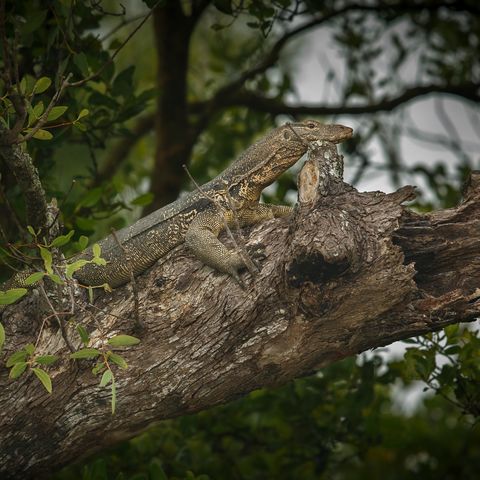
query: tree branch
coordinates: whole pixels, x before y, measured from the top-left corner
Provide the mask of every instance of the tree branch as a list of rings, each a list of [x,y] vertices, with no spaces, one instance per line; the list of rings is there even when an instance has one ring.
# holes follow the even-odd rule
[[[243,90],[229,97],[218,99],[217,109],[236,106],[243,106],[251,109],[276,115],[280,114],[301,115],[340,115],[345,114],[352,115],[371,114],[384,111],[390,111],[419,97],[435,93],[450,94],[475,102],[480,102],[480,84],[471,82],[458,85],[438,85],[432,84],[412,87],[407,89],[396,97],[383,97],[376,102],[362,105],[336,105],[312,104],[288,105],[276,99],[263,96],[257,93]],[[206,108],[210,108],[209,102],[198,102],[191,104],[190,109],[192,113],[202,113]]]
[[[413,196],[413,187],[405,187],[394,193],[360,193],[342,181],[342,161],[332,144],[320,143],[311,153],[299,176],[299,203],[292,219],[275,219],[253,228],[247,245],[264,249],[266,259],[259,274],[246,293],[231,279],[210,271],[180,247],[158,261],[150,271],[137,278],[139,302],[146,329],[139,345],[123,353],[130,369],[116,373],[118,399],[116,416],[109,415],[109,391],[98,386],[99,379],[92,376],[90,362],[84,362],[76,371],[67,360],[49,371],[53,381],[53,393],[49,396],[33,375],[24,374],[18,381],[8,381],[6,369],[0,370],[0,473],[3,478],[42,478],[61,466],[135,434],[151,422],[201,410],[226,401],[263,386],[278,385],[340,359],[365,350],[438,329],[452,323],[477,319],[480,315],[480,171],[471,176],[463,204],[453,209],[418,216],[400,205]],[[92,347],[100,347],[106,336],[129,332],[134,305],[130,296],[125,294],[125,286],[96,300],[97,322],[88,322]],[[5,311],[2,319],[7,333],[6,356],[31,341],[43,321],[34,294]],[[37,350],[42,353],[62,353],[61,334],[52,327],[44,328]],[[87,324],[80,314],[75,320]]]
[[[38,171],[27,152],[17,145],[5,145],[6,138],[10,133],[4,126],[0,124],[0,155],[13,174],[21,190],[26,204],[27,224],[32,226],[35,229],[47,227],[47,203],[45,193],[39,177]]]
[[[420,3],[400,2],[397,4],[379,4],[365,5],[353,3],[319,17],[314,18],[283,34],[273,45],[265,56],[254,66],[241,73],[235,80],[219,89],[210,100],[206,101],[210,109],[214,110],[216,106],[224,103],[225,98],[244,88],[246,82],[274,66],[278,60],[281,52],[288,42],[299,35],[324,24],[338,17],[351,12],[373,12],[378,14],[385,13],[400,15],[410,12],[426,11],[436,11],[443,8],[449,9],[455,11],[466,11],[473,14],[480,14],[480,9],[464,2],[447,1],[441,2],[432,2]]]

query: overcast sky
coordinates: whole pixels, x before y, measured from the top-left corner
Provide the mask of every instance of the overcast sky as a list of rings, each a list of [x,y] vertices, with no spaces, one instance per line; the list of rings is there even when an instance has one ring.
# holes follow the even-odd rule
[[[434,137],[439,135],[454,138],[458,135],[463,149],[473,162],[474,168],[480,168],[480,122],[479,107],[453,96],[432,95],[411,101],[403,110],[405,127],[409,124]],[[293,50],[297,49],[301,52],[294,64],[294,77],[298,95],[296,101],[308,103],[329,103],[338,104],[338,97],[335,90],[334,83],[325,81],[328,69],[333,69],[339,79],[343,79],[346,66],[330,37],[331,31],[327,28],[320,28],[305,34],[288,47]],[[429,164],[440,162],[446,163],[452,169],[459,164],[459,159],[444,146],[436,142],[426,142],[416,139],[410,135],[406,134],[401,137],[400,144],[402,155],[408,166],[425,162]],[[361,190],[382,190],[388,192],[394,189],[387,172],[370,170],[368,176],[363,177],[357,186]],[[374,164],[384,163],[381,147],[376,143],[369,145],[370,157]],[[335,121],[356,128],[362,121],[362,116],[340,116]],[[416,65],[412,62],[403,67],[402,73],[403,79],[412,79],[415,74]],[[406,176],[401,182],[424,186],[423,179],[419,176]],[[440,120],[438,112],[443,109],[452,125],[447,125]],[[350,169],[346,158],[346,181],[351,180],[354,170]],[[387,122],[392,121],[392,116],[387,113],[381,116]],[[385,68],[385,62],[379,61],[379,68]],[[386,53],[388,56],[388,44],[385,42]]]

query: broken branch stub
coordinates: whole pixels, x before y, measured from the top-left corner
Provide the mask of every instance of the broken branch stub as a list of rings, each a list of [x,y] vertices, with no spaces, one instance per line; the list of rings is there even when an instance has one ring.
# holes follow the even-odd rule
[[[335,145],[327,142],[320,142],[309,152],[309,157],[298,178],[299,200],[291,230],[290,252],[286,256],[288,263],[284,269],[286,289],[307,309],[311,304],[313,316],[329,314],[341,315],[343,311],[350,319],[352,311],[358,311],[358,320],[378,315],[378,298],[375,302],[375,312],[371,311],[368,299],[373,296],[382,298],[382,312],[387,310],[410,296],[415,290],[413,265],[405,265],[402,250],[392,242],[392,234],[399,226],[399,220],[403,211],[402,202],[413,199],[415,195],[413,187],[405,187],[392,194],[378,192],[360,193],[343,181],[343,158],[338,153]]]

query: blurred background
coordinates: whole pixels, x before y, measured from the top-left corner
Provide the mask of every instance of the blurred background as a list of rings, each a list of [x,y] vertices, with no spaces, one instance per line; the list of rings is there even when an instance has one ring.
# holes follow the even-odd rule
[[[461,186],[472,169],[480,169],[480,5],[477,0],[361,0],[357,1],[235,0],[104,0],[6,1],[6,26],[18,61],[22,90],[31,93],[31,123],[41,115],[64,75],[72,73],[74,81],[95,77],[65,92],[56,115],[27,145],[49,197],[57,197],[66,229],[97,239],[172,201],[192,187],[182,167],[184,163],[199,184],[216,176],[243,150],[270,129],[285,122],[309,117],[354,127],[355,136],[340,147],[345,157],[345,179],[359,189],[390,191],[409,183],[419,187],[418,198],[410,207],[422,212],[456,206],[461,200]],[[477,325],[456,325],[442,331],[348,359],[277,390],[259,390],[236,402],[191,416],[165,421],[138,437],[96,457],[66,468],[56,479],[364,479],[477,479],[480,456],[480,343]],[[20,192],[7,168],[0,163],[3,242],[21,241],[25,213]],[[265,202],[295,203],[298,164],[264,192]],[[13,111],[3,93],[1,121],[9,127]],[[51,86],[44,91],[34,90],[39,78],[51,78]],[[5,266],[0,275],[9,276]]]

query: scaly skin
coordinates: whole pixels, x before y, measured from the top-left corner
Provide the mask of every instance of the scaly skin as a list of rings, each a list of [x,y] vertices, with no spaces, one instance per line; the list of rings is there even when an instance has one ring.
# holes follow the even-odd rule
[[[89,264],[75,273],[75,278],[83,285],[99,285],[107,283],[112,287],[117,287],[130,281],[130,270],[135,276],[144,271],[175,247],[184,242],[197,258],[210,267],[230,275],[240,283],[239,270],[245,265],[238,253],[228,250],[217,238],[225,226],[224,217],[229,227],[233,226],[235,221],[231,206],[233,201],[236,216],[243,226],[255,224],[268,219],[285,216],[291,213],[292,207],[262,204],[258,203],[261,192],[304,155],[310,143],[320,140],[338,143],[351,137],[353,129],[340,125],[325,125],[313,120],[287,124],[273,130],[239,156],[235,162],[216,178],[200,187],[202,191],[195,191],[141,219],[132,225],[116,232],[117,240],[111,235],[99,242],[102,249],[102,257],[108,261],[106,266]],[[88,250],[77,258],[91,259],[92,251]]]

